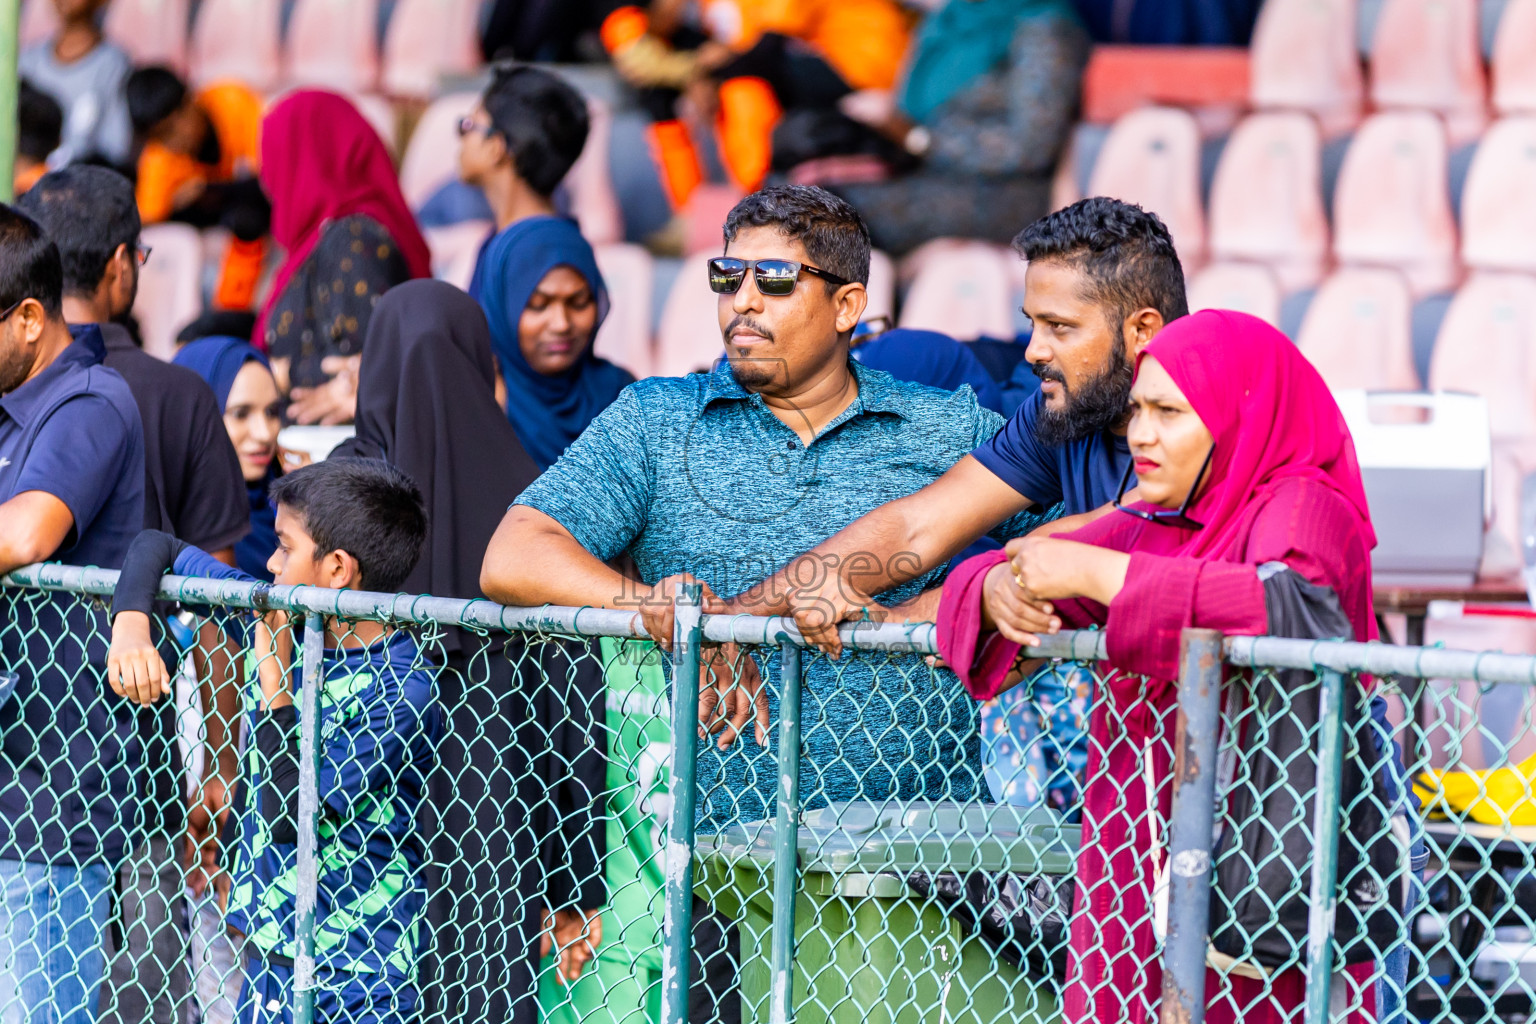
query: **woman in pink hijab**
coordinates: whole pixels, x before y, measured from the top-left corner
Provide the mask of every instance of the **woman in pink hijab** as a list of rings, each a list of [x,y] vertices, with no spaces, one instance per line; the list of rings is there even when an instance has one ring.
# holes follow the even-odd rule
[[[1375,638],[1370,555],[1375,541],[1354,448],[1338,407],[1318,373],[1282,334],[1256,318],[1227,311],[1205,311],[1174,321],[1149,344],[1138,365],[1129,435],[1140,500],[1067,535],[1013,541],[1006,550],[964,562],[946,581],[939,616],[939,651],[976,698],[987,699],[1012,683],[1012,668],[1040,632],[1093,625],[1106,626],[1110,671],[1093,715],[1065,1008],[1067,1021],[1144,1021],[1152,1019],[1162,985],[1151,897],[1160,854],[1158,822],[1167,820],[1171,801],[1173,715],[1181,630],[1194,625],[1246,636],[1268,633],[1265,585],[1257,568],[1280,562],[1306,581],[1332,590],[1360,642]],[[1266,980],[1207,972],[1208,1021],[1281,1022],[1304,1005],[1304,971],[1296,967],[1279,970]],[[1375,966],[1368,962],[1347,968],[1348,983],[1334,985],[1357,1009],[1352,1020],[1373,1020],[1374,998],[1367,983]]]

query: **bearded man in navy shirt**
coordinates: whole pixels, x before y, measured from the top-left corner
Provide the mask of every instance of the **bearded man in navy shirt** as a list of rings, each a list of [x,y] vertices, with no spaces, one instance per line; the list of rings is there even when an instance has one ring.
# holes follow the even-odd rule
[[[45,1019],[63,1024],[94,1022],[103,968],[101,943],[115,870],[129,836],[124,810],[134,806],[134,770],[140,759],[132,706],[110,694],[104,679],[109,623],[105,610],[67,594],[47,595],[0,588],[0,935],[0,1021]],[[59,251],[34,221],[0,204],[0,574],[46,559],[117,569],[143,522],[145,473],[142,428],[134,399],[122,378],[102,365],[106,347],[94,326],[73,337],[62,316],[62,269]]]

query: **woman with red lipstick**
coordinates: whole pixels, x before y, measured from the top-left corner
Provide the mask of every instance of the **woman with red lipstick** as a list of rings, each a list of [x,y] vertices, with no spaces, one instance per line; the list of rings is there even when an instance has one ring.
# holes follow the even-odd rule
[[[1151,895],[1158,859],[1156,823],[1169,815],[1173,714],[1182,628],[1207,626],[1229,634],[1258,635],[1273,631],[1266,595],[1277,579],[1325,588],[1361,642],[1375,638],[1370,553],[1375,541],[1354,448],[1337,406],[1322,379],[1282,334],[1250,315],[1208,310],[1172,322],[1149,344],[1138,365],[1128,437],[1140,499],[1069,535],[1012,541],[1007,550],[967,561],[946,580],[939,618],[939,650],[973,695],[983,700],[1007,687],[1020,651],[1038,642],[1033,634],[1071,627],[1106,625],[1110,668],[1090,725],[1090,749],[1064,1016],[1071,1021],[1147,1020],[1155,1016],[1161,981]],[[1300,966],[1276,970],[1267,979],[1207,972],[1208,1021],[1277,1021],[1295,1018],[1304,1002],[1305,974]],[[1350,999],[1352,1021],[1373,1019],[1372,961],[1350,966],[1334,988]],[[989,575],[1018,591],[1005,609],[986,585]]]
[[[481,303],[491,330],[494,352],[504,386],[506,413],[520,441],[541,470],[547,469],[633,378],[627,371],[592,354],[592,342],[609,308],[608,292],[591,248],[573,221],[555,216],[535,216],[518,221],[492,238],[483,252],[469,293]]]

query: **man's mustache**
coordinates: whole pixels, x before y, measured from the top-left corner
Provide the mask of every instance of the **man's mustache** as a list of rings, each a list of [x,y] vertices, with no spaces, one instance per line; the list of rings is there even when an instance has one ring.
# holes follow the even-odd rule
[[[736,315],[723,331],[723,336],[728,340],[739,327],[745,327],[769,341],[775,340],[771,331],[750,317],[743,315]]]
[[[1061,370],[1048,363],[1036,363],[1031,365],[1032,372],[1042,381],[1055,381],[1065,387],[1066,383],[1064,374]]]

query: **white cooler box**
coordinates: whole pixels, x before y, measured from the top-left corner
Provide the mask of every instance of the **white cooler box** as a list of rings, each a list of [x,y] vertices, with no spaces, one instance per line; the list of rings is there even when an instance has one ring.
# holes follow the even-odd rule
[[[1482,558],[1485,526],[1490,514],[1491,439],[1486,401],[1480,396],[1456,393],[1373,392],[1347,390],[1334,393],[1355,442],[1378,544],[1372,556],[1376,584],[1457,587],[1473,583]]]

